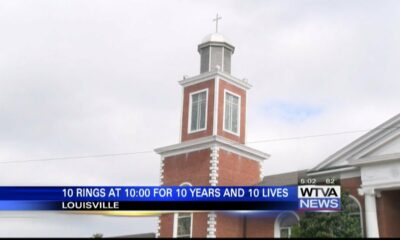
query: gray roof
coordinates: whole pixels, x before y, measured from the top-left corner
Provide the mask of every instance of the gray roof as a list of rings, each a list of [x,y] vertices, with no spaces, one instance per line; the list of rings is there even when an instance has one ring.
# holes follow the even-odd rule
[[[111,237],[108,238],[155,238],[156,236],[156,234],[151,232],[152,233],[145,233],[137,234],[123,235]]]
[[[296,185],[298,184],[298,180],[300,176],[303,177],[306,175],[307,171],[305,170],[301,170],[299,171],[291,172],[273,175],[265,176],[261,182],[257,185],[266,186],[279,186]]]
[[[209,34],[203,38],[202,43],[211,42],[229,42],[222,34],[218,33],[213,33]]]

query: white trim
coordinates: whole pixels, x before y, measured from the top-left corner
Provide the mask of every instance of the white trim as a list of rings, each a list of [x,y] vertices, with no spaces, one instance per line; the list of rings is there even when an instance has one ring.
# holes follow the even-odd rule
[[[165,165],[164,160],[164,156],[161,156],[160,167],[160,186],[164,185],[163,184],[163,180],[164,176],[163,177],[164,171],[164,163]]]
[[[161,222],[161,216],[158,217],[157,225],[157,229],[155,238],[159,238],[160,236]]]
[[[339,161],[342,159],[349,159],[361,150],[365,149],[365,146],[369,146],[373,143],[377,142],[381,139],[394,132],[397,131],[400,123],[400,114],[397,115],[365,134],[327,158],[327,159],[315,166],[312,170],[320,170],[327,166],[328,166],[334,162]]]
[[[173,238],[177,238],[178,236],[177,232],[178,224],[177,226],[178,222],[178,217],[179,213],[174,213],[173,230]],[[189,238],[192,238],[193,228],[193,213],[190,213],[191,223],[190,234]]]
[[[177,238],[177,214],[179,213],[174,213],[173,224],[173,238]]]
[[[264,178],[264,172],[263,174],[264,166],[263,167],[264,162],[263,161],[259,161],[259,165],[260,177],[259,175],[260,179],[260,183]]]
[[[350,163],[356,159],[367,156],[386,144],[387,144],[396,139],[400,136],[400,131],[393,131],[385,135],[373,142],[366,146],[359,152],[350,159]]]
[[[355,201],[359,208],[360,214],[361,231],[361,237],[364,237],[365,233],[364,235],[364,224],[363,213],[363,209],[361,205],[361,204],[358,199],[350,194],[349,193],[349,197],[353,200]]]
[[[216,238],[216,232],[217,218],[217,214],[214,212],[210,212],[209,214],[208,212],[207,220],[208,218],[207,223],[208,227],[207,228],[207,238]]]
[[[211,60],[212,60],[211,56],[212,52],[211,51],[211,44],[209,47],[209,67],[207,72],[210,72],[211,70]]]
[[[224,55],[225,49],[226,48],[222,47],[222,54],[221,58],[222,56],[221,62],[222,66],[221,67],[221,71],[224,72]]]
[[[248,109],[248,104],[249,100],[247,95],[247,91],[244,91],[245,107],[245,111],[246,111],[244,115],[245,119],[244,134],[244,141],[246,145],[247,141],[247,136],[248,122],[249,122],[247,117],[247,115],[248,117],[247,112],[249,108]]]
[[[241,124],[240,126],[241,120],[241,96],[233,92],[226,89],[224,89],[223,106],[223,131],[237,136],[240,137],[240,132]],[[225,128],[225,115],[226,97],[227,93],[228,93],[234,96],[238,97],[238,132],[236,133]]]
[[[208,72],[205,72],[201,74],[188,78],[179,81],[180,84],[184,87],[207,81],[218,76],[225,80],[226,81],[242,89],[247,90],[249,89],[253,86],[247,82],[233,76],[225,72],[223,72],[219,71],[215,69]]]
[[[340,179],[346,179],[358,177],[361,177],[361,173],[359,168],[354,166],[344,166],[343,168],[339,168],[330,170],[322,170],[322,171],[306,173],[308,177],[309,176],[318,176],[327,175],[338,174],[340,177]]]
[[[360,169],[355,169],[357,170],[342,172],[340,172],[340,179],[346,179],[358,177],[361,177],[361,174]]]
[[[179,185],[180,186],[194,186],[189,182],[184,182]]]
[[[398,181],[389,181],[391,182],[385,181],[378,181],[380,182],[375,182],[371,184],[362,184],[361,187],[363,188],[367,188],[383,190],[388,190],[399,189],[400,187],[400,182]]]
[[[309,176],[316,176],[329,174],[341,172],[350,171],[358,169],[357,167],[351,166],[343,166],[343,168],[340,168],[328,170],[323,170],[314,172],[310,172],[306,174]]]
[[[280,238],[280,223],[282,216],[289,213],[294,215],[297,219],[298,223],[300,220],[300,218],[296,212],[292,211],[283,211],[285,212],[281,212],[276,218],[274,224],[274,238]]]
[[[184,148],[171,151],[164,153],[158,153],[165,157],[175,156],[176,155],[184,154],[188,153],[202,150],[207,149],[209,149],[211,146],[211,144],[203,144],[195,146],[194,146],[190,148]]]
[[[189,93],[189,103],[188,108],[189,106],[188,113],[188,124],[187,133],[190,134],[199,132],[207,130],[207,126],[208,118],[207,120],[208,114],[207,115],[208,109],[208,105],[209,103],[208,98],[208,94],[209,88],[205,88],[203,89]],[[205,127],[192,131],[191,128],[192,110],[192,95],[198,94],[203,92],[206,92],[206,96],[205,111]]]
[[[219,147],[215,144],[209,149],[211,150],[210,157],[210,173],[209,184],[212,186],[216,186],[218,185],[218,181],[219,159]]]
[[[172,145],[160,148],[155,149],[155,152],[165,157],[186,153],[209,148],[214,144],[215,144],[219,147],[256,161],[262,161],[270,157],[270,155],[266,153],[260,151],[227,139],[219,136],[209,136],[207,137],[199,138]]]
[[[220,80],[218,75],[214,80],[214,105],[213,122],[213,131],[212,135],[217,135],[218,131],[218,119],[219,111],[218,113],[219,107],[219,88]]]
[[[400,153],[395,153],[393,154],[386,154],[375,156],[370,156],[363,158],[358,159],[353,161],[351,161],[351,164],[356,166],[363,165],[371,164],[376,163],[380,163],[393,161],[400,160]]]
[[[376,196],[377,194],[373,188],[367,188],[363,187],[359,189],[358,190],[359,194],[364,196],[365,215],[366,227],[366,237],[371,238],[379,238],[379,229],[377,211],[376,200]]]
[[[181,142],[182,140],[182,134],[183,128],[182,130],[183,124],[183,119],[184,103],[184,96],[185,88],[182,88],[181,103],[181,108],[180,121],[179,119],[180,123],[179,136],[178,142]]]
[[[160,169],[160,181],[159,183],[161,187],[163,185],[163,181],[164,175],[163,177],[164,171],[164,158],[162,155],[162,159]]]
[[[200,64],[200,69],[199,70],[201,71],[199,71],[201,75],[202,71],[202,53],[200,50],[199,52],[200,62],[199,60]],[[185,78],[186,77],[182,78],[185,79]]]

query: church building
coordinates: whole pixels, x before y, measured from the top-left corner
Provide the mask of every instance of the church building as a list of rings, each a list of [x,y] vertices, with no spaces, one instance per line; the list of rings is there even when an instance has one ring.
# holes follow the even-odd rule
[[[298,175],[319,176],[335,174],[341,178],[342,190],[350,193],[354,211],[351,215],[359,220],[363,237],[385,237],[400,236],[400,229],[397,221],[400,217],[400,114],[389,120],[337,152],[310,170],[263,177],[262,168],[264,160],[269,158],[268,154],[246,145],[246,116],[247,92],[251,87],[247,80],[234,77],[231,73],[231,60],[236,48],[222,35],[216,32],[206,36],[198,46],[200,57],[200,74],[182,79],[179,83],[182,87],[182,110],[181,114],[180,143],[155,149],[161,156],[160,185],[169,186],[216,186],[239,185],[243,186],[258,185],[297,185]],[[301,214],[294,212],[271,213],[266,215],[232,214],[217,212],[199,212],[193,213],[184,212],[164,214],[159,217],[157,237],[291,237],[291,227],[298,223]]]

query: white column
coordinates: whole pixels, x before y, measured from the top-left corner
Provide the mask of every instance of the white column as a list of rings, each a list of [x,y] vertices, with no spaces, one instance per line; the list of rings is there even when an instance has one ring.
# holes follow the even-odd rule
[[[365,209],[366,229],[367,237],[370,238],[379,238],[379,231],[378,220],[376,202],[376,194],[374,189],[365,189],[363,188],[360,192],[361,195],[364,195],[365,203]]]

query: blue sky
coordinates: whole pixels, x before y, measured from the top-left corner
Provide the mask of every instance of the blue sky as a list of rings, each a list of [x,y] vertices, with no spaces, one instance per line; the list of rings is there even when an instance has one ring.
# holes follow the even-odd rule
[[[277,118],[281,121],[285,121],[291,124],[299,124],[304,121],[317,117],[323,113],[323,107],[306,104],[303,104],[299,102],[290,102],[279,100],[267,99],[265,105],[261,111],[263,111],[265,117],[270,118]]]

